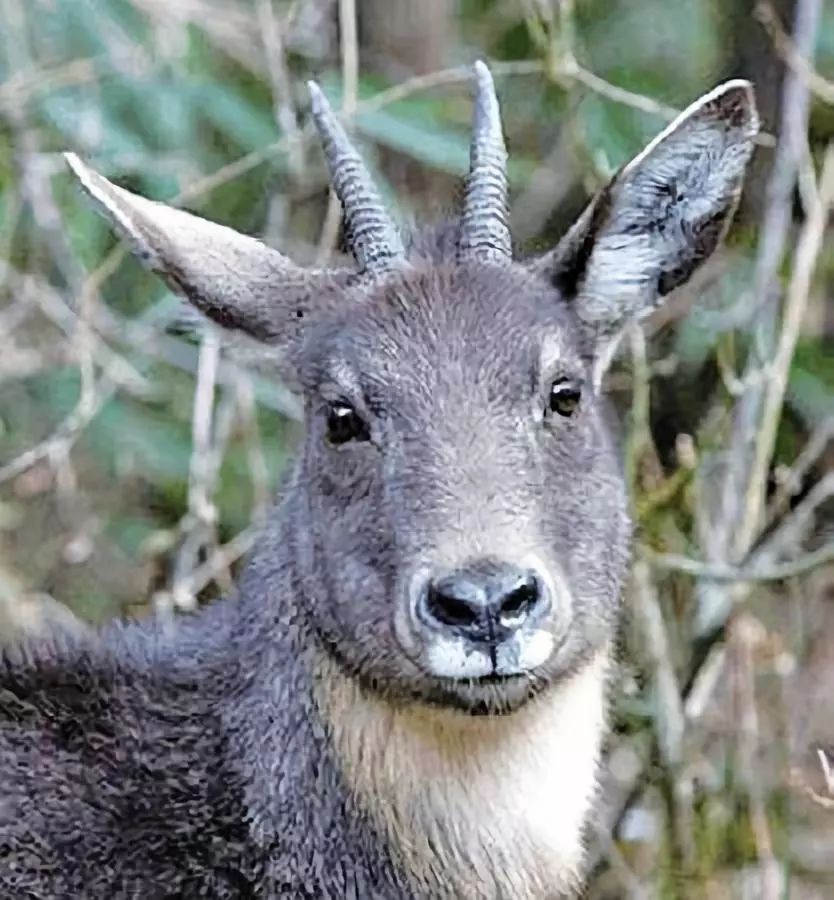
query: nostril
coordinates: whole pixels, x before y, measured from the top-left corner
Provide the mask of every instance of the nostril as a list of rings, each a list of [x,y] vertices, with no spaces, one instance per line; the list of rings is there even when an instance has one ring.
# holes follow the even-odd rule
[[[414,596],[416,604],[413,608],[420,624],[435,633],[439,631],[476,642],[502,642],[521,629],[534,626],[546,615],[549,608],[548,595],[537,573],[508,565],[485,562],[418,585]]]
[[[479,620],[479,610],[466,600],[430,586],[426,598],[426,609],[431,618],[446,626],[471,627]]]
[[[524,581],[508,593],[501,599],[499,611],[499,615],[506,625],[507,620],[519,620],[527,617],[539,600],[538,582],[532,577],[527,577]]]

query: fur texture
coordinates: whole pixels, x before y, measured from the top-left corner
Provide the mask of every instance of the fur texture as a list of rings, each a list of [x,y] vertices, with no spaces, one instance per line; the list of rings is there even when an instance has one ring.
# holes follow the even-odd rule
[[[587,666],[513,716],[465,717],[450,710],[385,703],[325,663],[319,679],[321,705],[333,731],[336,754],[353,795],[390,842],[409,879],[421,896],[483,898],[509,897],[525,900],[567,894],[579,886],[583,854],[583,828],[596,789],[596,771],[604,725],[603,685],[610,662],[610,650],[606,646]]]
[[[734,205],[756,126],[749,85],[730,83],[691,109],[619,175],[554,252],[531,264],[501,258],[465,259],[457,227],[410,242],[407,256],[370,280],[361,272],[306,273],[259,243],[201,219],[137,198],[72,160],[81,182],[142,259],[216,322],[248,332],[273,347],[304,398],[306,433],[282,499],[242,577],[237,594],[180,623],[172,634],[155,623],[113,626],[99,634],[34,643],[0,658],[0,897],[355,898],[544,898],[569,893],[580,883],[583,827],[591,810],[604,720],[605,682],[631,540],[625,486],[598,387],[617,335],[711,252]],[[499,610],[519,622],[497,639],[493,620],[486,639],[418,615],[425,585],[479,568],[533,572],[539,604],[535,618],[506,605]],[[553,400],[567,385],[574,399],[568,408]],[[346,415],[355,429],[333,432]]]

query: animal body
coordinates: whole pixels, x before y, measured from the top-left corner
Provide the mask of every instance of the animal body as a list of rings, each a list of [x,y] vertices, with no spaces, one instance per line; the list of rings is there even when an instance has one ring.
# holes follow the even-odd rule
[[[117,624],[91,636],[31,642],[4,655],[0,669],[0,896],[20,898],[118,897],[535,898],[569,896],[581,883],[584,830],[593,809],[614,638],[630,541],[625,484],[603,411],[600,381],[623,329],[656,306],[714,250],[732,215],[758,124],[751,87],[731,81],[699,100],[614,178],[556,247],[531,261],[514,258],[508,226],[504,144],[492,79],[478,63],[471,163],[460,217],[453,227],[404,238],[392,223],[352,144],[315,85],[312,106],[356,266],[332,271],[306,271],[255,239],[119,189],[72,156],[68,161],[84,188],[137,254],[210,319],[269,344],[304,403],[306,430],[297,458],[234,595],[184,619],[172,635],[157,624]]]

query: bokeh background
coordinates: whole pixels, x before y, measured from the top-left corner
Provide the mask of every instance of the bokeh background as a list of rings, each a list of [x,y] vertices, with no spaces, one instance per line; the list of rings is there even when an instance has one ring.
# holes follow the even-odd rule
[[[163,285],[128,258],[70,180],[60,151],[74,150],[119,184],[263,237],[301,262],[323,262],[340,244],[340,221],[309,126],[304,81],[316,76],[350,123],[385,194],[405,222],[449,213],[467,165],[471,103],[466,64],[483,57],[494,67],[511,155],[514,235],[524,249],[544,248],[556,240],[599,186],[682,108],[723,79],[743,75],[756,83],[764,127],[740,210],[726,244],[698,277],[630,339],[606,386],[621,415],[638,536],[606,767],[591,840],[591,897],[834,897],[834,347],[834,233],[829,225],[834,176],[834,3],[815,0],[124,0],[0,0],[0,642],[54,629],[83,629],[117,615],[179,614],[230,590],[298,434],[298,406],[264,358],[198,323]]]

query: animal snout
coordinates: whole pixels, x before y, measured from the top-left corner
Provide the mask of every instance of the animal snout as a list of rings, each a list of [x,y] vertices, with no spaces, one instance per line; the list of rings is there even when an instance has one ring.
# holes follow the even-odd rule
[[[509,564],[498,564],[486,562],[462,569],[438,578],[429,579],[420,587],[415,606],[417,618],[423,626],[449,636],[461,637],[476,643],[499,644],[524,627],[531,627],[546,616],[551,602],[543,580],[536,572]]]

